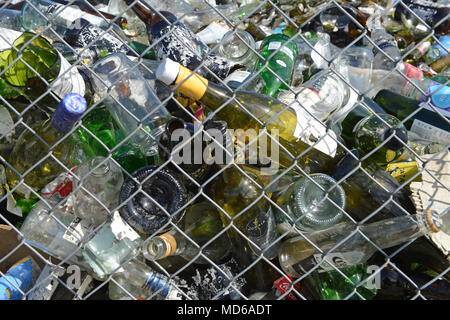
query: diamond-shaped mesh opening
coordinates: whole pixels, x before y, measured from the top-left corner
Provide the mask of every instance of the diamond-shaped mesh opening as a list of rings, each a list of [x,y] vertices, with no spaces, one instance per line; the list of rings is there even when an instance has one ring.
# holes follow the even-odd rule
[[[8,299],[192,299],[196,300],[299,299],[447,299],[449,291],[449,182],[448,33],[448,3],[417,0],[364,2],[360,1],[221,1],[193,0],[159,1],[148,0],[74,1],[27,0],[4,2],[0,8],[0,182],[0,277]],[[168,57],[188,69],[171,69],[165,76],[160,70]],[[19,267],[27,270],[28,281],[13,282]],[[85,111],[83,101],[66,99],[71,92],[85,97]]]

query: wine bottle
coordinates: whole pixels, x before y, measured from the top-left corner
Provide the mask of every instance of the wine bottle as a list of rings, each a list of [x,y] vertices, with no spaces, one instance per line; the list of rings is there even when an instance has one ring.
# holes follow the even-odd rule
[[[348,237],[358,227],[352,222],[345,222],[328,229],[308,234],[308,242],[301,236],[286,240],[279,249],[279,260],[283,271],[290,276],[297,278],[318,265],[317,271],[327,271],[334,270],[333,266],[339,269],[351,267],[365,262],[378,250],[360,234],[362,233],[381,249],[389,248],[430,233],[439,232],[442,224],[438,213],[430,210],[424,213],[387,219],[365,225],[358,226],[361,233],[357,232]],[[326,252],[343,239],[346,240],[330,253]],[[323,253],[317,250],[310,242],[314,243]]]
[[[216,78],[225,79],[230,72],[234,71],[234,65],[224,58],[217,56],[181,22],[177,22],[177,17],[171,13],[166,11],[158,12],[153,12],[140,2],[136,2],[132,8],[138,17],[146,24],[148,32],[149,42],[154,44],[154,50],[160,59],[167,57],[182,64],[189,69],[196,70],[202,63],[203,67],[198,70],[200,74],[215,82]],[[127,5],[132,5],[134,1],[126,0]]]
[[[38,191],[65,170],[58,162],[66,166],[70,164],[69,156],[73,147],[73,141],[72,137],[65,137],[82,115],[86,109],[86,101],[80,94],[67,94],[58,105],[52,119],[33,125],[33,132],[29,131],[24,131],[15,145],[10,155],[10,163],[12,167],[7,167],[7,178],[8,182],[11,187],[18,187],[15,191],[19,192],[25,195],[30,193],[29,187]],[[23,177],[24,186],[20,181]],[[51,152],[52,157],[48,157],[49,152]],[[53,157],[57,157],[58,163]]]
[[[157,69],[156,77],[160,80],[169,85],[175,84],[177,90],[191,98],[200,102],[215,113],[218,119],[226,121],[230,129],[242,129],[249,137],[249,141],[256,139],[257,133],[264,126],[268,133],[278,132],[279,143],[295,156],[300,155],[312,144],[315,148],[301,157],[299,165],[309,173],[318,172],[326,172],[324,168],[333,164],[333,158],[336,154],[337,147],[336,136],[332,130],[327,130],[324,125],[314,119],[310,119],[309,123],[305,123],[301,117],[303,110],[295,110],[295,104],[290,108],[279,101],[268,96],[251,92],[236,91],[236,99],[229,100],[232,93],[225,88],[207,80],[197,74],[190,76],[191,71],[166,58]],[[289,167],[292,163],[292,157],[282,150],[278,153],[280,158],[277,162],[271,151],[271,137],[264,141],[261,136],[266,137],[267,133],[262,133],[259,139],[259,150],[266,152],[267,156],[284,167]]]
[[[125,221],[140,233],[151,235],[168,231],[172,228],[169,222],[176,224],[184,215],[185,211],[184,207],[188,198],[187,190],[177,174],[172,170],[168,168],[161,168],[154,166],[148,166],[138,170],[123,183],[119,198],[119,203],[124,204],[119,210],[120,214]]]
[[[395,116],[400,120],[408,119],[403,123],[407,129],[419,135],[423,138],[432,141],[448,145],[450,137],[450,125],[448,120],[450,117],[450,109],[445,101],[449,95],[443,96],[439,98],[439,91],[431,96],[436,96],[436,103],[438,108],[439,114],[436,112],[426,103],[411,99],[389,90],[380,90],[373,100],[388,113]],[[444,103],[441,102],[442,98]]]
[[[297,230],[308,232],[325,229],[334,225],[342,221],[344,217],[343,211],[345,208],[345,193],[343,189],[334,179],[327,175],[323,174],[313,174],[295,181],[289,181],[290,186],[287,189],[283,188],[278,192],[274,192],[273,199],[282,210],[275,209],[275,217],[279,233],[282,234],[288,232],[289,236],[293,236],[298,235]]]
[[[369,154],[368,158],[364,161],[368,163],[374,164],[378,167],[385,168],[387,164],[392,162],[399,158],[403,153],[408,140],[407,131],[404,125],[395,116],[384,113],[367,116],[358,123],[355,126],[353,130],[354,136],[354,144],[362,156]],[[373,152],[378,146],[377,150]]]
[[[370,221],[377,221],[381,219],[404,216],[408,212],[412,214],[415,212],[415,207],[411,200],[407,191],[403,189],[391,175],[383,170],[379,169],[369,171],[360,169],[355,170],[359,165],[359,152],[354,148],[351,153],[343,157],[331,174],[334,179],[339,182],[345,191],[346,197],[346,212],[357,221],[361,221],[371,215]],[[376,211],[376,214],[372,215]]]
[[[208,260],[202,257],[203,255],[215,262],[221,261],[229,255],[229,241],[225,231],[218,237],[211,242],[209,241],[223,230],[223,228],[219,213],[216,207],[208,202],[200,202],[187,208],[185,215],[178,225],[181,230],[181,232],[174,228],[170,231],[159,236],[147,239],[143,246],[143,253],[145,258],[149,260],[159,260],[171,255],[179,255],[188,261],[193,261],[197,264],[209,264]]]

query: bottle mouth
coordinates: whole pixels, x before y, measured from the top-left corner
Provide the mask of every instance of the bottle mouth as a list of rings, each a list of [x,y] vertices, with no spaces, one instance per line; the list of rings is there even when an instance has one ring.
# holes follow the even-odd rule
[[[96,157],[92,159],[90,163],[90,167],[91,169],[93,168],[95,169],[90,173],[96,176],[102,176],[107,174],[110,170],[109,161],[111,160],[106,160],[106,162],[104,157]]]
[[[248,32],[240,30],[230,31],[223,36],[219,50],[219,54],[235,62],[241,62],[253,53],[251,49],[255,50],[256,46],[255,42],[252,36]],[[235,53],[230,54],[230,52],[226,52],[231,49],[232,52],[235,49],[237,49]],[[240,50],[242,46],[245,50]]]
[[[299,181],[293,196],[294,207],[294,211],[299,224],[305,223],[320,226],[328,226],[337,223],[343,216],[342,208],[344,210],[346,201],[344,189],[339,185],[337,185],[337,181],[325,174],[312,174]]]

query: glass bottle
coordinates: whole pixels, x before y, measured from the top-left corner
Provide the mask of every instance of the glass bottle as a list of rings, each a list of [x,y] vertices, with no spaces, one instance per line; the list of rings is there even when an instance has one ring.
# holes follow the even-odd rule
[[[240,266],[245,268],[255,261],[260,255],[270,259],[275,258],[279,244],[277,241],[278,235],[272,209],[266,199],[262,197],[264,183],[268,184],[267,177],[260,177],[257,170],[252,170],[243,166],[236,167],[231,164],[219,177],[214,189],[214,200],[225,212],[220,212],[222,222],[225,227],[230,226],[227,230],[231,243],[233,252]],[[261,289],[270,288],[277,275],[271,267],[261,259],[244,275],[249,282],[250,286]],[[245,239],[241,234],[245,234]]]
[[[436,42],[433,46],[427,53],[425,57],[425,61],[428,65],[432,63],[438,59],[446,55],[448,55],[447,50],[449,50],[450,52],[450,36],[446,35],[444,36],[437,37],[439,42],[440,43]]]
[[[138,170],[129,178],[123,183],[119,198],[119,203],[123,204],[119,210],[122,218],[137,231],[143,234],[151,235],[168,231],[172,227],[170,223],[176,224],[183,216],[185,212],[184,206],[188,198],[187,190],[177,174],[172,170],[168,168],[161,168],[154,166],[148,166]]]
[[[299,235],[297,230],[308,232],[325,229],[334,225],[342,221],[344,217],[343,211],[345,208],[345,193],[343,189],[334,179],[327,175],[323,174],[313,174],[296,181],[288,190],[284,190],[278,194],[274,194],[273,199],[284,212],[276,209],[275,216],[279,233],[283,235],[286,231],[291,236]]]
[[[424,235],[440,231],[441,225],[440,215],[431,210],[427,212],[383,220],[365,225],[358,226],[360,231],[347,238],[357,227],[353,222],[341,223],[331,228],[308,234],[308,242],[301,236],[286,240],[279,249],[279,261],[284,272],[290,276],[297,278],[319,264],[317,271],[327,271],[334,270],[333,266],[339,269],[351,267],[365,262],[378,250],[361,235],[362,233],[380,248],[384,249],[395,246]],[[347,239],[333,251],[324,255],[309,243],[313,242],[320,250],[326,251],[345,239]]]
[[[0,11],[0,21],[2,21],[1,27],[4,28],[22,32],[25,31],[21,23],[21,13],[19,10],[15,10],[4,8]]]
[[[104,105],[99,105],[92,109],[83,117],[82,122],[83,127],[78,127],[74,134],[78,145],[80,149],[76,148],[74,157],[80,159],[80,163],[97,156],[102,156],[106,157],[111,152],[112,158],[118,162],[130,175],[138,169],[148,165],[147,159],[143,151],[138,145],[134,144],[130,141],[123,141],[125,137],[119,130],[111,114]]]
[[[140,146],[146,153],[147,157],[155,156],[158,152],[157,147],[158,141],[164,129],[164,126],[170,117],[169,113],[132,61],[130,61],[124,54],[119,53],[112,54],[100,60],[92,67],[92,72],[88,75],[91,78],[94,89],[100,96],[115,120],[120,129],[124,134],[126,139],[131,141]]]
[[[51,181],[56,178],[58,174],[65,170],[60,164],[50,157],[45,158],[51,150],[53,156],[57,158],[60,162],[66,165],[70,163],[69,156],[73,147],[73,141],[71,137],[65,137],[82,115],[86,109],[86,101],[80,94],[67,94],[58,105],[52,119],[36,124],[32,127],[34,132],[28,131],[24,131],[11,152],[9,160],[14,169],[8,168],[6,173],[8,182],[11,187],[18,185],[21,178],[17,174],[23,175],[30,169],[32,170],[24,176],[24,183],[30,188],[39,190]],[[29,189],[22,185],[17,191],[26,195],[30,193]]]
[[[74,214],[85,221],[95,226],[99,225],[106,220],[110,213],[118,204],[118,198],[121,187],[123,183],[123,175],[120,167],[111,160],[100,156],[91,159],[77,168],[77,175],[81,180],[74,179],[74,206],[75,210]]]
[[[154,44],[154,50],[160,59],[167,57],[182,64],[191,70],[195,70],[202,64],[203,67],[198,70],[200,74],[215,82],[216,77],[223,79],[233,71],[233,63],[221,57],[214,54],[209,47],[205,44],[196,36],[185,25],[180,22],[175,22],[178,20],[176,16],[168,11],[154,12],[139,2],[133,5],[132,9],[141,20],[146,24],[150,43]],[[127,5],[132,5],[134,1],[126,0]]]
[[[115,211],[111,216],[111,219],[100,227],[82,247],[82,254],[84,259],[92,269],[96,276],[102,279],[109,275],[118,271],[124,263],[134,256],[136,256],[143,241],[139,234],[124,221],[120,216],[119,212]]]
[[[190,299],[195,299],[194,293],[189,291],[185,293],[180,289],[180,286],[176,286],[173,280],[163,275],[156,272],[144,263],[136,259],[133,259],[111,277],[129,292],[127,293],[111,280],[109,283],[109,298],[112,300],[125,300],[132,299],[145,300],[151,297],[154,299],[157,297],[166,300],[185,300],[187,296]]]
[[[52,27],[45,31],[45,35],[53,39],[58,40],[58,35],[63,35],[67,28],[76,20],[81,17],[87,20],[91,23],[104,29],[106,29],[111,25],[109,21],[102,17],[91,13],[97,13],[93,10],[89,13],[85,12],[81,9],[74,6],[69,6],[49,0],[34,0],[25,3],[22,9],[22,25],[27,30],[34,30],[36,31],[49,25]]]
[[[258,72],[261,68],[265,68],[259,73],[265,84],[265,86],[262,93],[275,98],[279,93],[279,89],[287,89],[290,84],[294,66],[295,60],[298,54],[298,49],[294,39],[289,42],[290,38],[286,35],[282,34],[273,34],[262,41],[259,53],[263,58],[258,60],[255,70]],[[265,66],[267,62],[267,68]]]
[[[448,145],[450,137],[450,125],[448,121],[450,117],[450,108],[447,103],[442,104],[442,108],[438,106],[439,114],[426,104],[419,101],[408,98],[400,94],[387,90],[382,89],[374,98],[374,101],[388,113],[395,116],[400,120],[408,118],[404,123],[405,127],[410,131],[412,131],[418,134],[423,138],[428,140],[446,145]],[[442,99],[447,99],[445,95]]]
[[[397,42],[395,41],[395,37],[390,34],[386,32],[380,21],[380,17],[376,17],[372,24],[369,27],[371,34],[371,38],[379,48],[373,47],[374,58],[373,69],[378,69],[391,70],[395,68],[398,62],[402,63],[402,56],[397,46]]]
[[[330,165],[337,150],[336,136],[331,130],[327,131],[324,125],[318,122],[304,123],[300,109],[296,110],[294,105],[290,108],[277,100],[258,93],[238,91],[235,99],[230,101],[231,93],[226,88],[213,83],[198,75],[190,76],[191,71],[166,58],[156,72],[157,78],[167,84],[176,86],[176,90],[204,104],[209,110],[214,111],[218,119],[226,121],[230,129],[242,129],[249,137],[249,142],[256,138],[257,131],[262,128],[260,121],[265,125],[268,133],[274,134],[278,133],[278,142],[294,155],[299,155],[312,145],[315,147],[300,159],[298,164],[306,170],[312,163],[317,163],[318,168]],[[286,167],[292,166],[292,157],[280,149],[278,161],[272,153],[271,137],[267,137],[267,133],[262,133],[258,139],[258,149],[264,147],[267,157],[271,158],[273,163]],[[317,138],[322,137],[321,141],[312,141],[312,136]],[[235,100],[245,107],[245,112]],[[314,169],[307,173],[321,172]],[[266,136],[267,140],[263,140]]]
[[[361,283],[371,275],[367,271],[367,264],[359,264],[354,266],[340,270],[345,276],[345,277],[335,270],[320,272],[315,270],[308,278],[312,283],[322,300],[341,300],[345,299],[354,300],[361,300],[360,295],[364,300],[369,300],[373,299],[377,292],[377,288],[372,288],[368,282],[361,286],[357,287],[355,286]],[[358,293],[351,294],[355,288]]]
[[[375,164],[376,166],[384,168],[387,164],[394,161],[400,157],[405,150],[405,146],[408,140],[407,130],[400,120],[393,116],[385,113],[370,115],[364,118],[358,123],[355,126],[353,130],[355,147],[359,150],[362,156],[370,154],[368,158],[364,161]],[[380,145],[383,145],[374,152],[371,152]]]
[[[419,45],[405,58],[405,62],[411,63],[415,63],[425,55],[430,49],[432,45],[432,40],[431,38]]]
[[[146,259],[151,260],[159,260],[171,255],[179,255],[188,261],[192,261],[199,264],[208,264],[209,262],[201,256],[197,257],[200,252],[211,260],[216,262],[225,258],[229,253],[229,241],[225,232],[211,242],[209,241],[221,232],[223,228],[219,213],[215,206],[208,202],[201,202],[188,207],[185,215],[179,224],[180,228],[183,233],[179,232],[175,228],[170,231],[159,236],[147,239],[143,246],[144,250],[143,253]]]
[[[371,215],[370,221],[377,221],[381,219],[386,219],[394,217],[404,216],[406,212],[413,213],[417,210],[411,200],[407,191],[399,185],[397,181],[388,173],[381,169],[371,170],[354,169],[360,167],[359,152],[354,148],[352,152],[343,157],[330,175],[342,186],[345,191],[346,197],[346,212],[357,221],[361,221]],[[376,214],[372,215],[376,210]]]
[[[4,70],[0,80],[0,93],[7,98],[16,98],[22,95],[32,101],[44,111],[51,114],[55,111],[54,107],[60,100],[53,97],[55,95],[61,99],[66,95],[70,93],[76,93],[86,97],[89,100],[84,80],[78,71],[76,67],[70,65],[65,58],[58,53],[46,39],[30,32],[19,33],[9,30],[5,32],[6,40],[0,39],[0,47],[3,51],[0,60],[0,70]],[[50,87],[51,93],[47,92]]]

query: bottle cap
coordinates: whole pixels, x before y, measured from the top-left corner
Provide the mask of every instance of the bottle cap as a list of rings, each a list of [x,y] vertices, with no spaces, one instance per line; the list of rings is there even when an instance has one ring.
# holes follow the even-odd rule
[[[179,73],[180,68],[180,64],[168,58],[165,58],[161,63],[157,69],[156,72],[156,78],[158,79],[167,85],[170,85],[174,83]]]
[[[84,97],[77,93],[71,93],[66,95],[58,105],[53,115],[51,123],[53,127],[57,130],[61,132],[68,132],[75,122],[78,121],[87,108],[87,104]]]
[[[435,233],[441,231],[442,225],[442,220],[439,213],[431,209],[429,209],[426,213],[425,219],[430,231],[435,232]]]

